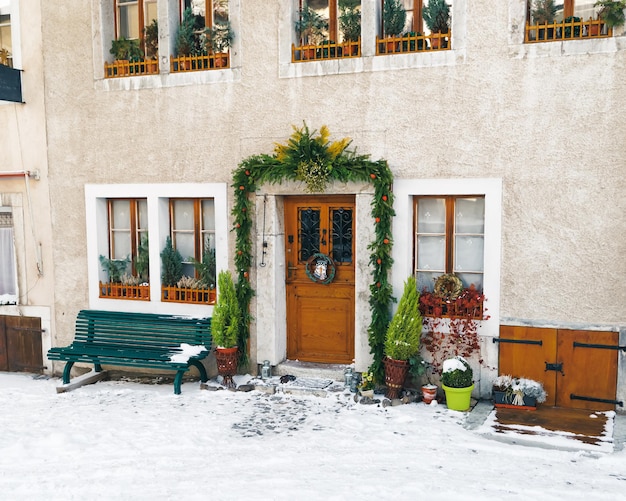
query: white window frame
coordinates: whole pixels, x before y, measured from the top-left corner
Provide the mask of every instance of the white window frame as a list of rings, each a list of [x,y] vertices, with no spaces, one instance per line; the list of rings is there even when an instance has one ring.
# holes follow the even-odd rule
[[[0,0],[0,13],[10,15],[11,34],[12,52],[12,60],[13,68],[18,69],[22,69],[21,38],[20,20],[19,11],[20,13],[19,4],[20,0]]]
[[[394,261],[392,273],[392,283],[394,296],[399,298],[402,294],[404,282],[413,271],[413,197],[431,195],[452,196],[470,195],[485,196],[484,259],[483,292],[488,301],[487,305],[489,319],[481,322],[479,334],[483,336],[499,337],[500,298],[501,228],[502,200],[502,180],[498,178],[476,178],[474,179],[396,179],[393,186],[395,216],[393,222],[393,233],[394,243],[392,254]]]
[[[10,241],[8,242],[10,249],[6,249],[10,255],[0,255],[2,263],[1,267],[3,275],[7,272],[11,273],[10,277],[3,276],[3,280],[7,280],[7,282],[12,282],[14,292],[0,293],[0,305],[17,304],[19,297],[19,291],[17,271],[17,260],[15,240],[15,226],[13,216],[13,210],[9,207],[4,207],[0,206],[0,214],[4,215],[9,214],[11,218],[11,226],[7,227],[0,227],[0,231],[9,230],[5,233],[10,233]]]
[[[170,233],[169,198],[184,198],[213,199],[215,204],[215,236],[217,273],[228,268],[228,233],[227,183],[182,183],[180,184],[155,184],[85,185],[87,243],[87,260],[89,299],[89,308],[113,311],[135,311],[147,313],[162,313],[195,316],[207,316],[212,315],[213,306],[167,302],[161,302],[161,261],[160,254]],[[138,301],[118,299],[114,300],[99,297],[99,282],[103,276],[98,256],[107,253],[108,244],[107,200],[114,198],[146,198],[148,207],[149,256],[150,260],[150,301]]]

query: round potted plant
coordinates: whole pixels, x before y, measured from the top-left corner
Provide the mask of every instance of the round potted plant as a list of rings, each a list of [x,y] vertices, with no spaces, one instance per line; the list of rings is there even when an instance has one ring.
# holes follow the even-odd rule
[[[398,398],[399,393],[403,386],[410,364],[410,359],[419,353],[422,324],[422,318],[419,308],[419,297],[415,277],[411,275],[404,284],[404,291],[399,303],[398,308],[387,329],[385,341],[385,357],[383,361],[385,369],[385,380],[387,388],[387,397],[391,399]]]
[[[461,355],[448,359],[443,362],[443,370],[441,378],[441,382],[446,396],[446,401],[448,408],[452,410],[465,411],[470,408],[471,393],[474,388],[473,379],[473,371],[468,362]]]
[[[232,378],[237,372],[238,356],[238,340],[241,318],[241,314],[232,277],[229,271],[221,271],[218,276],[218,299],[214,308],[211,327],[213,339],[216,348],[215,352],[219,376],[223,377],[225,386],[234,386]]]
[[[424,7],[422,15],[425,22],[432,35],[437,35],[431,39],[431,46],[433,49],[437,49],[441,46],[445,49],[445,38],[441,38],[441,34],[449,33],[450,19],[450,7],[446,2],[446,0],[431,0]]]
[[[625,15],[626,5],[626,0],[598,0],[594,5],[594,7],[599,7],[598,18],[603,20],[605,24],[608,28],[624,25],[626,19]]]

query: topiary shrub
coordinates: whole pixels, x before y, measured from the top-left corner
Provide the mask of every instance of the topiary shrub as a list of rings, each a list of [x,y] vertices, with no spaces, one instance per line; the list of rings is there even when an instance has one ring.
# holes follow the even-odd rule
[[[422,327],[422,317],[419,308],[419,295],[417,288],[415,277],[411,276],[405,283],[403,294],[399,303],[398,308],[391,321],[388,328],[385,341],[385,353],[387,357],[397,360],[408,360],[419,352]]]
[[[214,308],[211,326],[214,343],[217,347],[224,348],[233,348],[238,346],[238,335],[242,318],[233,281],[229,271],[221,271],[218,276],[218,299]]]
[[[168,235],[165,246],[160,255],[162,263],[162,285],[169,286],[175,286],[181,278],[183,274],[183,270],[182,257],[179,251],[173,248],[172,241]]]
[[[452,388],[466,388],[472,386],[473,382],[473,371],[468,362],[462,357],[458,356],[447,360],[443,364],[443,371],[441,379],[441,383],[446,386]]]

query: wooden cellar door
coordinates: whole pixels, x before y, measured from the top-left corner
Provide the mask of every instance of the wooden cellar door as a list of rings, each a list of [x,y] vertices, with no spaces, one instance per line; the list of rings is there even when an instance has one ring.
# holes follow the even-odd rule
[[[353,196],[285,197],[285,241],[287,313],[287,359],[323,363],[352,363],[354,356],[355,275],[354,250],[355,203]]]
[[[7,316],[0,316],[0,371],[41,373],[43,368],[41,319],[37,317]]]
[[[509,326],[501,326],[500,337],[499,373],[520,377],[526,377],[542,382],[548,395],[545,405],[602,411],[615,409],[617,377],[618,333]]]

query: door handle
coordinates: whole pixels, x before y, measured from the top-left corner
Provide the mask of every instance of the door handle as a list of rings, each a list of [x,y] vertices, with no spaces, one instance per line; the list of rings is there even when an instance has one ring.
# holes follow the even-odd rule
[[[287,270],[288,268],[288,278],[292,278],[292,271],[294,271],[298,269],[299,268],[295,266],[291,266],[291,264],[289,261],[288,265]]]

